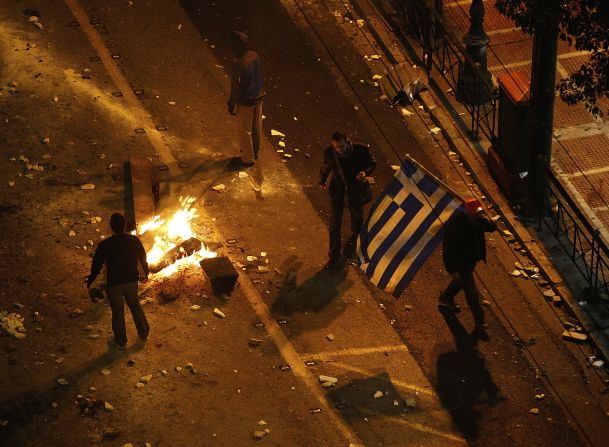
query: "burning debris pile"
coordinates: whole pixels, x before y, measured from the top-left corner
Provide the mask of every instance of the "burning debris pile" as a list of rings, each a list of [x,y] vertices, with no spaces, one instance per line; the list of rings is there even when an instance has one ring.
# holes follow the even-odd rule
[[[191,227],[192,220],[197,216],[196,209],[191,207],[195,199],[191,197],[179,198],[180,209],[167,219],[163,219],[159,216],[155,216],[152,220],[141,225],[139,232],[144,246],[150,247],[147,251],[147,259],[152,273],[162,272],[163,276],[168,276],[176,272],[178,267],[183,264],[196,264],[203,259],[216,257],[216,253],[207,249]]]

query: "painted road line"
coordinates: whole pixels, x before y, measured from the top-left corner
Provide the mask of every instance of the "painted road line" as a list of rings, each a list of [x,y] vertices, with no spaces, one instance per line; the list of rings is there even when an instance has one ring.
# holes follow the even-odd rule
[[[451,433],[444,432],[428,426],[399,417],[386,415],[383,419],[386,421],[400,425],[404,425],[410,428],[424,433],[433,435],[458,444],[463,445],[467,444],[466,440]],[[365,409],[360,409],[361,413],[364,415],[373,417],[378,415],[377,414]]]
[[[173,175],[178,175],[182,173],[175,159],[159,133],[149,112],[143,107],[133,91],[129,83],[114,60],[111,54],[100,35],[90,23],[90,18],[77,0],[63,0],[70,10],[84,32],[90,44],[97,53],[108,73],[118,89],[123,93],[123,97],[132,110],[137,120],[145,131],[145,135],[159,156],[162,162],[168,166]]]
[[[398,380],[391,379],[391,384],[397,387],[401,388],[427,395],[428,397],[438,398],[437,394],[432,390],[410,383]],[[364,377],[370,378],[376,376],[379,372],[366,370],[343,362],[338,362],[332,361],[332,366],[352,372],[356,373]]]
[[[336,427],[339,432],[350,444],[354,444],[358,446],[363,446],[363,443],[341,417],[334,410],[328,403],[326,397],[320,389],[318,381],[306,368],[304,361],[295,350],[293,346],[275,320],[270,317],[270,309],[262,299],[248,277],[241,275],[239,278],[239,284],[246,298],[249,302],[254,311],[267,330],[269,335],[278,349],[280,353],[290,367],[295,376],[299,378],[304,384],[309,392],[314,396],[317,401],[317,405],[322,409],[325,415],[325,421]]]
[[[358,356],[377,353],[396,352],[409,352],[407,347],[404,345],[385,345],[385,346],[354,348],[345,348],[333,351],[327,351],[304,354],[300,356],[304,358],[316,358],[325,361],[325,359],[331,359],[342,356]]]

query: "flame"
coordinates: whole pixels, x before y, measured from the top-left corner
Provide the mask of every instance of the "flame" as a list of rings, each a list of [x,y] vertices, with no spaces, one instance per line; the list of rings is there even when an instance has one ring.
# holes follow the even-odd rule
[[[192,208],[191,206],[195,199],[188,196],[184,198],[179,197],[180,209],[173,214],[169,219],[164,220],[157,216],[140,226],[140,236],[149,231],[155,231],[154,242],[153,246],[147,253],[147,260],[149,264],[157,264],[162,258],[165,253],[185,241],[191,238],[197,238],[197,235],[191,226],[193,219],[198,216],[196,208]],[[216,257],[217,253],[207,250],[204,245],[199,251],[187,257],[180,259],[171,265],[161,270],[158,274],[165,276],[169,276],[178,271],[179,267],[196,263],[205,258]]]

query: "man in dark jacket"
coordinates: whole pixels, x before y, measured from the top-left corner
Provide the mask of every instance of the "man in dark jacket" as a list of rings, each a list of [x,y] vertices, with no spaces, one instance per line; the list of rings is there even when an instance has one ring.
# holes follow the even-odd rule
[[[363,205],[371,201],[371,192],[368,178],[376,167],[376,163],[367,145],[351,142],[345,134],[337,131],[332,136],[331,146],[327,147],[324,152],[319,184],[325,189],[328,176],[332,173],[329,186],[330,202],[329,237],[329,257],[328,268],[335,268],[340,265],[341,251],[341,234],[342,216],[346,196],[351,218],[351,228],[352,234],[345,248],[346,253],[354,250],[356,241],[364,221]]]
[[[248,49],[248,37],[244,32],[232,31],[230,37],[231,44],[236,58],[233,64],[231,74],[231,89],[230,96],[227,102],[228,110],[231,115],[236,116],[239,142],[241,151],[240,166],[253,166],[258,156],[260,145],[262,118],[262,100],[264,96],[263,81],[260,58],[256,52]]]
[[[465,212],[458,212],[446,223],[443,245],[443,259],[446,269],[450,274],[452,279],[445,291],[440,295],[438,306],[441,311],[458,312],[459,308],[454,302],[456,294],[463,288],[468,305],[473,315],[475,323],[475,335],[486,338],[486,327],[483,310],[480,304],[479,293],[473,275],[475,266],[479,260],[486,261],[486,246],[484,233],[496,231],[496,225],[484,216],[481,204],[477,199],[469,199],[464,203]]]
[[[105,264],[107,272],[106,288],[112,312],[112,327],[114,335],[112,343],[116,348],[125,348],[127,341],[124,310],[125,301],[131,312],[139,337],[143,342],[147,339],[149,332],[149,325],[139,300],[137,291],[139,278],[138,263],[141,264],[144,274],[143,282],[147,281],[149,270],[145,250],[141,242],[136,236],[125,233],[126,221],[123,215],[115,212],[111,217],[110,224],[113,232],[112,236],[100,242],[95,252],[92,263],[91,270],[86,282],[89,289]]]

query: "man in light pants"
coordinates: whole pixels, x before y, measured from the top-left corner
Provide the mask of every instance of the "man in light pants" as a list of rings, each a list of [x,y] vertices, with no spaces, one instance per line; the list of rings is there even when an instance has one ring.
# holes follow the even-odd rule
[[[236,159],[233,163],[240,167],[250,167],[254,165],[258,157],[260,145],[262,118],[262,100],[264,96],[263,81],[260,58],[256,52],[248,49],[248,38],[245,33],[238,31],[232,31],[230,37],[231,45],[236,56],[231,73],[231,92],[227,104],[229,113],[236,117],[238,136],[241,153],[240,159]]]

